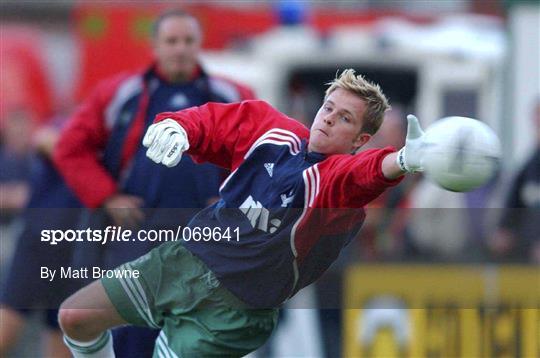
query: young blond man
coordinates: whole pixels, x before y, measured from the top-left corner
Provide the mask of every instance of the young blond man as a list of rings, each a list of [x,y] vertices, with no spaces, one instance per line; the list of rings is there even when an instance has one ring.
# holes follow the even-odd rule
[[[109,328],[126,323],[158,327],[162,330],[156,345],[155,356],[245,355],[261,346],[269,336],[277,321],[277,308],[302,288],[314,282],[338,256],[340,251],[358,232],[365,216],[362,208],[389,187],[398,184],[405,173],[420,171],[422,132],[415,117],[410,115],[406,146],[396,153],[392,148],[373,149],[354,154],[379,128],[389,105],[380,88],[348,69],[332,82],[310,130],[261,101],[247,101],[230,104],[212,103],[178,112],[161,113],[142,139],[149,158],[170,168],[178,163],[183,152],[188,152],[196,162],[210,162],[232,171],[220,188],[220,201],[200,212],[188,225],[194,231],[198,228],[220,235],[198,240],[189,239],[164,244],[138,259],[120,267],[119,271],[139,272],[139,278],[102,279],[87,286],[64,302],[59,317],[68,345],[76,357],[111,356]]]

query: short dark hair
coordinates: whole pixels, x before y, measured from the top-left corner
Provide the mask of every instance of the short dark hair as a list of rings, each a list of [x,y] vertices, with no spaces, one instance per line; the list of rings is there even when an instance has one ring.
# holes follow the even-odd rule
[[[184,10],[180,9],[171,9],[161,13],[153,23],[152,25],[151,32],[152,38],[156,37],[159,31],[159,29],[163,21],[171,17],[183,17],[190,18],[196,21],[200,28],[200,23],[198,19],[192,14]]]

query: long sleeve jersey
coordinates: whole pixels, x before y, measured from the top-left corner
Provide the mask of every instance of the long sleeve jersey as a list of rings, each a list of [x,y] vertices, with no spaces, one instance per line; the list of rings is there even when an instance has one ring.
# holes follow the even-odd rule
[[[263,101],[246,101],[239,103],[227,104],[212,103],[178,112],[159,114],[155,121],[171,118],[177,121],[186,130],[190,146],[188,153],[198,162],[210,162],[233,171],[220,188],[220,201],[203,210],[191,220],[189,227],[236,231],[231,238],[204,241],[184,240],[185,246],[214,272],[221,283],[245,303],[258,308],[276,307],[304,287],[315,281],[337,258],[341,250],[358,232],[365,217],[363,206],[373,200],[388,187],[397,184],[400,180],[387,180],[382,173],[381,162],[394,149],[369,150],[356,154],[325,155],[308,151],[309,130],[303,125],[279,112]]]

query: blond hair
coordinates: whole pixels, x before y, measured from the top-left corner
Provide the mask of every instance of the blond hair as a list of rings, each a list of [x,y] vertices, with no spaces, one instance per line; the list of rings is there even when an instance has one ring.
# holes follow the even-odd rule
[[[363,117],[363,123],[361,131],[370,134],[375,134],[380,127],[384,118],[384,113],[391,108],[387,99],[378,85],[368,81],[361,75],[356,75],[354,69],[346,69],[337,77],[331,82],[327,83],[330,87],[326,90],[325,99],[334,91],[339,88],[352,92],[359,97],[365,102],[366,108]]]

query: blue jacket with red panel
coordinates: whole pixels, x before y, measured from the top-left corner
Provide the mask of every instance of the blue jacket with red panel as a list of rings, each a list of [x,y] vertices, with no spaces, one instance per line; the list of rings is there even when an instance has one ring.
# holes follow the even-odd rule
[[[141,144],[142,135],[158,113],[165,111],[175,111],[212,101],[219,102],[230,102],[253,98],[252,90],[226,79],[207,75],[200,67],[190,81],[180,84],[172,84],[161,78],[153,66],[143,73],[123,74],[100,83],[91,96],[81,105],[64,130],[55,150],[54,159],[56,165],[68,184],[84,204],[90,208],[100,207],[107,198],[118,192],[135,195],[144,199],[144,207],[153,208],[181,207],[188,208],[206,207],[208,198],[216,195],[220,179],[219,170],[213,166],[197,166],[187,157],[172,171],[154,163],[145,157],[145,149]]]
[[[210,162],[233,171],[220,188],[220,201],[197,214],[188,225],[193,228],[216,228],[223,233],[228,231],[231,235],[204,240],[184,239],[185,246],[208,265],[225,287],[246,303],[257,308],[276,307],[299,290],[315,281],[336,259],[343,248],[357,235],[365,217],[363,207],[390,186],[396,185],[400,180],[389,180],[384,177],[381,166],[383,158],[392,152],[392,148],[367,150],[357,154],[339,154],[327,156],[307,150],[309,130],[297,121],[282,114],[263,101],[245,101],[241,103],[227,104],[210,103],[206,105],[174,113],[161,113],[155,121],[171,118],[179,122],[186,131],[190,145],[189,154],[198,162]]]

